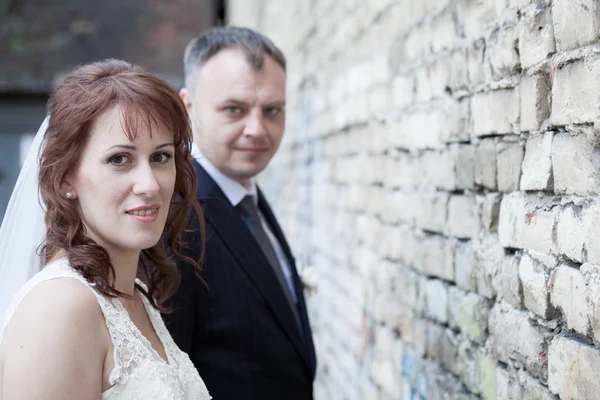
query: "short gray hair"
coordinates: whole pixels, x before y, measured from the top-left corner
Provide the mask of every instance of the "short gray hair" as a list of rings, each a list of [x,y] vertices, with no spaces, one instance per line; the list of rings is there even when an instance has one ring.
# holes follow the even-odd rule
[[[220,51],[229,48],[238,48],[242,50],[245,55],[250,66],[258,70],[263,66],[265,54],[270,57],[286,71],[286,60],[283,53],[269,38],[262,34],[248,28],[231,26],[223,27],[214,28],[203,33],[189,42],[186,48],[184,56],[184,63],[185,83],[188,88],[192,87],[194,72]]]

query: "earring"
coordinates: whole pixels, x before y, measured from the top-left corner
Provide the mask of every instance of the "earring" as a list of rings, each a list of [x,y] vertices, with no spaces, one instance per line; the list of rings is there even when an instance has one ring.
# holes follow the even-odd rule
[[[66,191],[65,196],[67,199],[72,199],[73,195],[71,192],[67,192]]]

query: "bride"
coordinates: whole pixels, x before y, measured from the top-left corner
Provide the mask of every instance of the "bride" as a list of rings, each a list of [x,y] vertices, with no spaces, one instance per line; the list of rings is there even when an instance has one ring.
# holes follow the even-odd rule
[[[0,400],[27,399],[210,399],[206,387],[186,354],[179,350],[166,330],[159,313],[164,303],[177,289],[179,278],[172,259],[181,256],[179,241],[190,207],[199,208],[195,199],[196,179],[189,155],[192,139],[186,110],[175,90],[159,79],[124,61],[108,60],[80,67],[70,73],[52,95],[48,107],[49,116],[40,129],[23,167],[0,232]]]

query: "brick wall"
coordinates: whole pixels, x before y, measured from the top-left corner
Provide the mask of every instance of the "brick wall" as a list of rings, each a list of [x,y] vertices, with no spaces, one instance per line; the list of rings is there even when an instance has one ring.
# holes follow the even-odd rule
[[[314,266],[319,276],[319,291],[309,298],[320,364],[316,386],[317,399],[600,399],[600,280],[600,117],[600,4],[593,0],[317,0],[229,0],[230,22],[253,27],[273,37],[289,56],[289,97],[287,134],[279,154],[261,180],[289,236],[301,264]]]

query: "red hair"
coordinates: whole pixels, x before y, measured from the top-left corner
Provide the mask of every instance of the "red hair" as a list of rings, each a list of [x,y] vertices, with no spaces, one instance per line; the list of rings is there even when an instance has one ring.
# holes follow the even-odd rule
[[[111,59],[78,67],[68,75],[51,96],[48,105],[49,123],[45,136],[45,146],[40,161],[39,184],[41,197],[46,207],[47,234],[44,249],[45,262],[65,253],[72,267],[80,272],[102,294],[108,297],[128,296],[113,287],[115,272],[106,250],[88,237],[75,203],[63,197],[61,188],[65,178],[80,164],[80,157],[87,142],[92,124],[99,115],[116,105],[122,110],[123,127],[129,139],[135,140],[139,125],[150,127],[161,124],[173,131],[175,148],[176,182],[165,227],[164,240],[141,252],[138,275],[148,286],[147,292],[137,285],[138,289],[147,296],[153,306],[162,310],[164,302],[175,293],[180,283],[180,277],[172,258],[183,259],[193,265],[199,273],[201,260],[191,260],[180,253],[182,242],[181,237],[189,216],[190,209],[194,208],[201,222],[202,213],[196,198],[197,179],[190,155],[193,138],[187,111],[177,92],[164,81],[136,66],[124,61]],[[172,257],[168,256],[165,248],[167,244]]]

